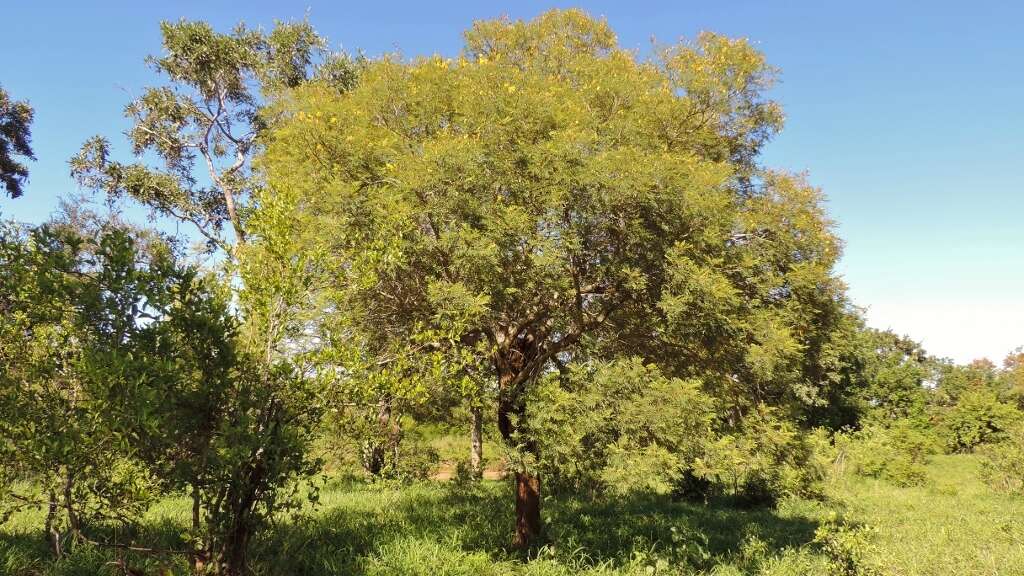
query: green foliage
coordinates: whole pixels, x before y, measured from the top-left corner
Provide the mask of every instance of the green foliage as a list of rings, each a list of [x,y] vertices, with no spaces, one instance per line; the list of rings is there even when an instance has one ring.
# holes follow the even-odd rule
[[[0,327],[3,425],[4,480],[31,479],[45,498],[22,494],[15,502],[49,508],[46,527],[57,555],[70,543],[93,540],[84,533],[87,525],[108,521],[124,524],[138,518],[159,492],[188,491],[195,501],[191,539],[193,551],[232,572],[241,568],[251,535],[294,501],[284,490],[311,472],[316,463],[306,456],[317,407],[289,364],[260,365],[238,346],[235,320],[230,312],[225,290],[193,268],[179,264],[167,243],[105,222],[94,229],[57,223],[26,231],[6,227],[0,238],[0,263],[7,273],[0,282],[0,301],[6,313]]]
[[[316,65],[323,60],[331,65],[321,84],[337,86],[353,84],[355,65],[346,56],[325,54],[326,41],[317,35],[308,22],[279,22],[268,32],[239,24],[231,33],[220,33],[203,21],[162,22],[163,55],[146,59],[156,72],[168,78],[166,85],[150,87],[125,107],[125,115],[133,124],[127,134],[135,156],[152,155],[160,164],[124,163],[110,159],[110,141],[100,136],[89,138],[71,161],[72,174],[82,186],[104,193],[111,201],[129,197],[150,211],[152,216],[171,219],[191,226],[204,239],[206,251],[222,250],[232,257],[234,244],[245,240],[245,222],[251,190],[259,183],[250,170],[250,158],[259,145],[259,138],[273,119],[263,116],[264,98],[296,86],[316,75]]]
[[[712,432],[713,400],[701,392],[699,383],[665,377],[656,366],[644,364],[637,358],[604,364],[573,366],[563,378],[553,375],[537,386],[531,394],[524,433],[535,439],[540,457],[537,462],[527,462],[544,473],[551,486],[579,490],[605,490],[621,494],[637,491],[667,492],[702,449],[702,444]]]
[[[871,576],[881,574],[876,570],[870,567],[866,559],[873,551],[871,541],[872,531],[870,527],[862,526],[853,526],[832,516],[816,528],[814,541],[819,544],[828,559],[830,576]]]
[[[498,429],[528,475],[544,457],[540,444],[549,440],[525,430],[534,401],[548,401],[533,389],[555,365],[643,357],[670,378],[695,379],[736,414],[761,405],[808,408],[823,405],[821,368],[825,345],[844,312],[843,285],[831,270],[841,251],[817,191],[800,177],[766,170],[756,164],[759,148],[781,128],[781,110],[765,96],[775,72],[748,42],[705,33],[693,42],[662,48],[648,61],[618,46],[609,25],[577,10],[552,10],[528,22],[484,21],[473,24],[460,57],[403,59],[394,54],[360,64],[358,82],[348,91],[310,82],[278,97],[272,110],[276,120],[258,164],[268,182],[256,195],[251,230],[258,250],[318,255],[319,309],[331,311],[318,323],[332,363],[355,367],[347,383],[371,383],[378,397],[358,398],[356,403],[403,397],[405,390],[465,389],[468,403],[480,403],[483,380],[497,381]],[[614,484],[626,482],[619,474],[638,464],[671,460],[660,443],[623,437],[598,460]],[[539,495],[519,508],[536,512]]]
[[[1001,402],[992,391],[974,389],[965,392],[960,396],[956,404],[942,415],[941,428],[947,452],[970,452],[982,444],[1000,440],[1012,426],[1021,421],[1023,415],[1014,406]]]
[[[55,551],[82,538],[82,523],[137,518],[153,495],[155,480],[150,472],[138,464],[132,435],[110,418],[109,389],[99,364],[108,355],[128,352],[144,318],[159,303],[171,264],[169,252],[156,241],[143,253],[126,230],[107,226],[92,231],[76,229],[72,224],[59,222],[29,230],[6,224],[0,230],[0,308],[4,309],[0,329],[0,457],[3,461],[0,490],[7,491],[12,480],[32,480],[39,490],[12,496],[18,506],[49,507],[47,534]]]
[[[1018,348],[1013,351],[1004,359],[1003,368],[999,375],[999,386],[1002,397],[1011,403],[1016,405],[1019,409],[1024,410],[1024,348]]]
[[[786,497],[816,497],[820,495],[820,482],[826,473],[815,456],[816,442],[788,421],[779,417],[778,411],[766,406],[761,406],[746,415],[739,430],[728,432],[707,445],[704,453],[694,462],[693,471],[697,476],[712,481],[712,489],[731,495],[748,504],[773,504]]]
[[[25,165],[16,158],[20,157],[35,160],[31,145],[31,126],[35,112],[27,102],[13,100],[4,89],[0,86],[0,180],[7,194],[12,198],[19,198],[23,193],[23,187],[27,180],[29,171]]]
[[[998,394],[1003,392],[1001,384],[997,379],[998,375],[994,364],[986,359],[974,361],[966,365],[955,365],[947,361],[940,365],[937,381],[936,396],[936,403],[945,407],[951,406],[957,403],[963,394],[980,391],[985,391]]]
[[[1018,494],[1024,494],[1024,427],[1018,424],[1008,431],[1003,440],[997,443],[983,446],[977,450],[982,457],[982,465],[981,470],[982,476],[989,486],[1001,493]]]
[[[937,451],[937,440],[931,432],[922,429],[907,421],[899,421],[888,427],[877,424],[852,432],[841,432],[834,435],[836,465],[840,472],[848,468],[859,475],[884,479],[898,486],[917,486],[925,484],[928,480],[926,468],[930,456]]]

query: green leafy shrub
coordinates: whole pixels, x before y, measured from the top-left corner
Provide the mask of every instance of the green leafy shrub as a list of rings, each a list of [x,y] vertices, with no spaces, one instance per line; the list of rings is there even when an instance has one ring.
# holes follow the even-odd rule
[[[824,521],[816,530],[814,542],[820,546],[828,560],[828,575],[833,576],[874,576],[879,574],[878,570],[869,565],[867,558],[872,550],[871,537],[873,530],[866,526],[854,526],[833,516]]]
[[[849,466],[853,472],[864,476],[884,479],[898,486],[920,486],[927,482],[926,465],[931,454],[936,452],[935,439],[907,421],[900,421],[890,427],[872,425],[855,432],[837,433],[835,439],[837,466],[840,473]]]
[[[698,382],[665,377],[656,366],[643,364],[638,358],[607,363],[574,366],[566,376],[551,376],[536,388],[528,417],[529,434],[539,443],[541,458],[536,463],[524,462],[526,466],[535,466],[543,472],[548,486],[576,491],[609,492],[620,494],[639,491],[668,492],[693,458],[702,452],[704,443],[711,433],[714,415],[712,399],[702,392]]]
[[[966,453],[971,452],[980,445],[1001,440],[1009,429],[1022,420],[1020,411],[1013,406],[999,401],[995,393],[987,390],[973,390],[963,394],[957,403],[943,416],[942,427],[946,448],[950,453]]]
[[[422,481],[430,478],[436,470],[440,459],[438,451],[421,441],[403,443],[402,451],[399,458],[386,469],[384,475],[404,482]]]
[[[1001,442],[981,447],[978,451],[982,457],[982,466],[981,471],[982,477],[988,485],[998,492],[1014,494],[1024,494],[1024,425],[1018,425],[1009,431]]]
[[[821,483],[826,473],[815,456],[815,444],[811,437],[801,431],[793,424],[779,417],[776,410],[765,406],[760,406],[745,417],[742,430],[724,435],[707,445],[704,454],[694,460],[693,470],[696,475],[710,481],[717,492],[738,497],[745,504],[773,504],[782,498],[792,496],[818,497],[821,493]]]

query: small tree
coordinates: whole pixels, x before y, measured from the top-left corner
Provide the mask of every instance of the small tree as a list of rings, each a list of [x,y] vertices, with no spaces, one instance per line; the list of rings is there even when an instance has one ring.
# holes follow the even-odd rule
[[[42,485],[46,498],[40,502],[30,495],[14,495],[18,503],[47,508],[46,532],[58,556],[70,543],[94,541],[85,530],[91,521],[132,521],[160,491],[185,491],[193,497],[191,551],[197,568],[223,574],[244,573],[250,541],[272,516],[297,503],[296,494],[283,491],[316,468],[307,446],[319,414],[308,376],[303,378],[294,364],[277,360],[268,366],[248,352],[228,303],[227,290],[194,268],[181,264],[169,246],[158,238],[106,223],[92,231],[58,223],[25,232],[12,227],[0,236],[0,265],[6,271],[0,283],[0,304],[5,314],[0,326],[0,398],[4,489],[12,479],[30,478]]]
[[[67,223],[53,223],[31,230],[7,225],[0,236],[0,267],[5,271],[0,282],[0,384],[0,405],[4,475],[34,480],[42,489],[44,500],[37,500],[31,495],[14,495],[15,502],[47,509],[45,532],[57,556],[70,545],[85,540],[84,527],[88,522],[129,520],[141,512],[152,493],[152,479],[136,457],[137,446],[110,417],[109,389],[97,366],[97,359],[119,351],[126,354],[139,322],[146,321],[145,303],[161,273],[142,272],[123,230],[109,228],[87,234]]]
[[[993,391],[981,389],[965,391],[959,398],[956,404],[941,415],[941,429],[948,452],[972,452],[977,446],[1003,439],[1009,430],[1021,422],[1024,416],[1015,406],[1000,401]]]
[[[354,81],[357,64],[345,55],[325,53],[325,42],[307,22],[277,23],[269,33],[240,25],[229,33],[219,33],[206,23],[183,21],[161,24],[164,53],[147,60],[169,82],[147,89],[124,109],[133,126],[127,134],[138,162],[114,161],[106,138],[92,137],[71,161],[72,173],[84,187],[103,193],[111,200],[131,199],[149,210],[151,218],[166,218],[189,225],[205,242],[204,251],[224,256],[226,286],[233,295],[211,294],[206,282],[182,277],[181,295],[194,301],[168,303],[172,320],[151,327],[166,333],[149,335],[151,352],[158,361],[140,372],[150,395],[180,394],[189,401],[157,416],[182,436],[147,437],[158,444],[148,453],[172,487],[189,489],[192,498],[196,564],[211,561],[220,571],[235,573],[244,569],[248,543],[255,531],[282,505],[278,488],[313,469],[304,447],[319,408],[312,395],[313,375],[303,363],[306,317],[300,314],[307,293],[301,260],[275,263],[275,274],[247,275],[239,263],[245,248],[251,195],[260,182],[249,165],[271,118],[265,114],[264,99],[314,78],[326,89],[344,92]],[[142,425],[132,414],[146,408],[141,404],[127,407],[127,425]],[[170,450],[176,442],[184,443],[186,450]],[[228,301],[240,312],[229,315]],[[154,374],[170,379],[161,385]],[[173,357],[178,364],[160,365]]]

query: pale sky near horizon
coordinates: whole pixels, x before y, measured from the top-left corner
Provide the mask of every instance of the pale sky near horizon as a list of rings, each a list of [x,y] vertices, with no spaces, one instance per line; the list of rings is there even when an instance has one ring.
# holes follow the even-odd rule
[[[40,223],[56,208],[58,197],[75,191],[65,163],[87,137],[103,133],[124,151],[122,108],[131,95],[157,80],[142,62],[145,55],[160,52],[158,21],[177,18],[205,19],[224,31],[242,19],[250,25],[271,25],[274,19],[308,18],[334,45],[374,55],[397,48],[407,55],[458,52],[462,31],[475,19],[499,16],[531,17],[549,7],[579,6],[609,20],[623,46],[646,50],[652,36],[665,43],[706,30],[750,38],[783,73],[772,95],[786,108],[787,128],[764,152],[765,165],[809,173],[809,180],[827,193],[829,211],[847,248],[839,267],[855,303],[866,308],[869,324],[910,335],[932,353],[962,362],[986,356],[998,363],[1009,350],[1024,344],[1024,187],[1016,171],[1024,164],[1024,118],[1019,101],[1024,83],[1019,67],[1024,55],[1019,29],[1024,9],[1008,3],[779,2],[763,1],[679,2],[377,2],[352,5],[318,0],[258,2],[57,2],[8,0],[0,9],[5,31],[0,37],[0,83],[14,98],[30,100],[37,112],[32,141],[38,158],[23,199],[0,198],[0,216]]]

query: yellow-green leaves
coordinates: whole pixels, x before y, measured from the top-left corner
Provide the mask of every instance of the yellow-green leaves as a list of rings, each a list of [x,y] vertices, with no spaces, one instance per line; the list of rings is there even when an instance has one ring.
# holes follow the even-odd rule
[[[842,308],[842,288],[831,272],[839,248],[821,208],[820,194],[800,179],[763,170],[756,161],[761,145],[781,127],[781,111],[765,94],[775,73],[749,42],[704,34],[695,43],[666,48],[652,61],[617,46],[608,24],[572,10],[549,12],[529,22],[478,21],[466,35],[466,49],[458,59],[385,57],[363,63],[358,84],[343,93],[314,83],[289,91],[275,105],[278,119],[259,164],[270,186],[295,198],[287,205],[262,204],[251,221],[260,222],[260,211],[281,211],[271,219],[293,230],[290,251],[324,254],[323,285],[330,286],[324,306],[366,367],[380,361],[389,377],[415,381],[426,374],[456,376],[470,353],[493,372],[521,364],[510,395],[522,394],[553,362],[575,360],[584,338],[603,354],[653,357],[677,374],[707,376],[706,387],[722,392],[742,410],[760,400],[781,403],[814,397],[813,366],[823,338]]]

